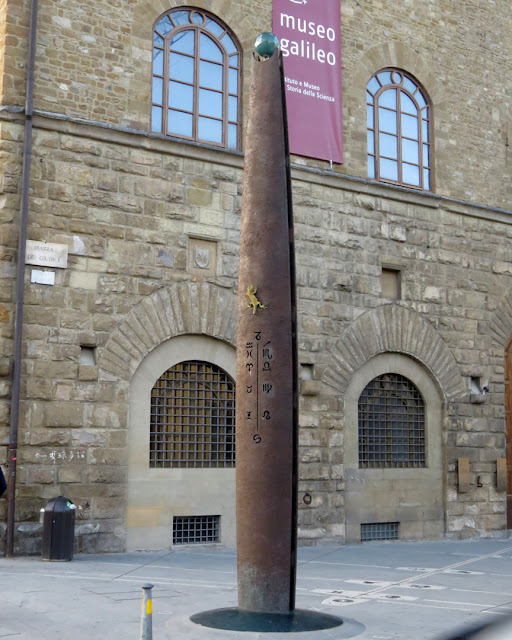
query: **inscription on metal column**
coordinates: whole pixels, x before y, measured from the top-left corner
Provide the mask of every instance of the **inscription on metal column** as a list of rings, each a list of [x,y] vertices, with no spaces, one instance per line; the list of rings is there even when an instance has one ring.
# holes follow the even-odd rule
[[[245,394],[253,394],[247,399],[245,415],[246,428],[252,435],[252,439],[255,444],[260,444],[265,437],[266,430],[272,428],[272,409],[270,400],[276,398],[276,386],[272,380],[272,367],[273,353],[270,340],[264,341],[264,331],[254,331],[253,339],[245,342],[246,364],[249,380],[249,384],[245,383]]]

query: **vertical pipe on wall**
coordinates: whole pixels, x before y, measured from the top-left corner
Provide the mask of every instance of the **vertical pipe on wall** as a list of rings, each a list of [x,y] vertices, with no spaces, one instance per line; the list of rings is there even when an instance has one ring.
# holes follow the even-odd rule
[[[25,123],[23,157],[21,200],[20,207],[20,227],[18,245],[14,335],[13,376],[11,402],[9,451],[8,456],[7,498],[8,502],[6,553],[7,557],[12,557],[14,544],[15,506],[16,470],[18,439],[22,344],[25,258],[28,220],[28,203],[30,179],[30,166],[32,154],[32,126],[34,75],[37,27],[38,0],[32,0],[31,7],[29,41],[27,68],[27,83],[25,103]]]

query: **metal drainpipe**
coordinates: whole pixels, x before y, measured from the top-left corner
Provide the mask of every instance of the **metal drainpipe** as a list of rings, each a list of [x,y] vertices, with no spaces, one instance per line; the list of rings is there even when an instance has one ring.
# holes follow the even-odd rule
[[[28,205],[30,178],[30,168],[32,153],[32,126],[34,75],[37,27],[38,0],[32,0],[31,9],[27,73],[27,84],[25,106],[25,121],[20,218],[20,227],[17,260],[17,275],[14,338],[13,373],[11,404],[9,451],[8,460],[7,501],[8,499],[6,557],[13,557],[15,513],[16,463],[17,459],[21,370],[23,318],[25,260],[28,218]]]

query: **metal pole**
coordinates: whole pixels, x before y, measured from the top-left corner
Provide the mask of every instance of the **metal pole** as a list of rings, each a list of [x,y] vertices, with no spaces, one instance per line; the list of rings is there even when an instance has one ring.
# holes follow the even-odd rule
[[[27,85],[25,107],[25,124],[23,158],[21,202],[20,207],[20,226],[17,257],[17,278],[15,308],[13,371],[11,402],[10,434],[8,460],[7,497],[8,503],[6,553],[7,557],[12,557],[14,541],[16,470],[18,439],[19,411],[23,320],[25,260],[28,219],[28,203],[30,179],[30,166],[32,155],[32,123],[34,76],[36,45],[38,5],[38,0],[32,0],[27,71]]]
[[[292,189],[290,159],[287,110],[283,63],[281,55],[280,62],[281,88],[282,94],[284,132],[288,214],[289,244],[290,266],[291,319],[292,347],[293,408],[293,443],[292,466],[292,516],[291,539],[291,561],[292,569],[290,581],[290,610],[294,610],[296,597],[297,536],[298,524],[298,453],[299,449],[298,422],[298,385],[299,373],[297,333],[297,303],[296,280],[295,248]]]
[[[152,589],[154,585],[150,584],[147,584],[142,586],[143,591],[141,617],[141,627],[140,640],[152,640]]]

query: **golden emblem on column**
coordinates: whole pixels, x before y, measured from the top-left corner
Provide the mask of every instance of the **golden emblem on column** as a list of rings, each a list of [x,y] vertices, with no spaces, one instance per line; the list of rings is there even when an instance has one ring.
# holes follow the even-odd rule
[[[247,308],[253,308],[253,315],[255,314],[258,307],[262,309],[268,308],[258,300],[256,296],[257,291],[259,287],[252,285],[250,285],[247,290],[246,295],[250,298],[250,302],[247,306]]]

